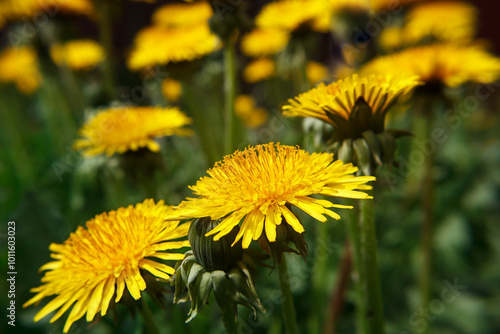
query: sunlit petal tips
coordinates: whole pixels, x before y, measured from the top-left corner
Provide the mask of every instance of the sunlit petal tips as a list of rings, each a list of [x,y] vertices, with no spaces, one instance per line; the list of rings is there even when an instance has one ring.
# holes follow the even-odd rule
[[[55,321],[72,307],[63,331],[67,333],[72,324],[86,314],[86,321],[92,321],[97,313],[105,315],[112,299],[116,302],[120,301],[126,288],[132,297],[137,300],[141,297],[141,291],[146,289],[146,283],[139,270],[144,270],[161,279],[168,279],[174,272],[173,268],[159,261],[158,259],[175,260],[182,258],[182,254],[170,253],[164,251],[190,246],[188,241],[174,241],[172,247],[160,247],[162,251],[158,251],[158,245],[164,245],[171,241],[187,236],[189,223],[180,225],[178,221],[165,222],[163,218],[171,209],[161,201],[155,204],[153,200],[149,199],[136,205],[101,214],[87,222],[86,228],[80,227],[62,244],[50,244],[51,257],[56,259],[40,268],[46,273],[42,279],[43,285],[30,291],[38,293],[23,305],[25,307],[37,303],[45,297],[54,296],[52,300],[41,309],[35,317],[35,322],[58,309],[58,312],[51,318],[51,322]]]
[[[244,248],[248,248],[252,240],[257,240],[264,232],[268,240],[272,242],[276,240],[276,227],[282,223],[282,219],[296,231],[302,233],[305,229],[290,208],[295,206],[320,221],[326,221],[325,215],[338,219],[339,215],[325,208],[339,207],[326,200],[314,198],[310,195],[325,195],[334,197],[370,199],[367,193],[357,191],[358,187],[368,189],[365,182],[374,181],[375,177],[358,177],[351,175],[358,170],[350,164],[345,164],[340,161],[334,161],[333,154],[323,153],[309,153],[297,147],[269,143],[262,145],[252,146],[226,157],[207,172],[208,176],[200,179],[195,186],[190,187],[198,197],[188,199],[180,204],[176,211],[172,211],[169,219],[204,217],[208,216],[214,219],[224,218],[222,222],[208,234],[217,239],[229,233],[233,226],[243,223],[234,243],[242,239]]]

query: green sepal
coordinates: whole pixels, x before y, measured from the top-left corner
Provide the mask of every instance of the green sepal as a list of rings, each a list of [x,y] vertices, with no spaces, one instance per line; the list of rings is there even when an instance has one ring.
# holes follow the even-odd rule
[[[339,151],[338,149],[337,159],[338,159],[345,163],[349,163],[353,161],[353,154],[352,139],[345,139],[340,146]]]
[[[365,175],[372,175],[372,158],[370,150],[368,144],[364,138],[359,138],[353,141],[353,147],[356,157],[357,166],[361,171]]]
[[[371,131],[365,131],[364,133],[363,131],[363,136],[366,141],[367,142],[373,158],[376,164],[378,165],[382,165],[382,151],[380,143],[378,137]]]

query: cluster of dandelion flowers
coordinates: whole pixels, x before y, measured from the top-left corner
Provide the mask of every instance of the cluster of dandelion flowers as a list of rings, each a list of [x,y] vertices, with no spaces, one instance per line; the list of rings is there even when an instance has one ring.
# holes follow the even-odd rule
[[[289,104],[283,107],[283,115],[293,117],[313,117],[332,124],[335,128],[339,139],[359,137],[365,130],[373,130],[377,133],[384,131],[384,121],[387,112],[397,99],[408,93],[420,83],[417,76],[395,75],[390,74],[362,76],[355,74],[351,76],[328,85],[321,83],[309,91],[301,94],[294,99],[288,99]],[[370,107],[372,115],[369,122],[359,122],[356,106],[361,98]]]
[[[476,32],[477,10],[472,4],[459,1],[437,1],[435,2],[423,3],[410,9],[406,17],[406,23],[403,32],[404,42],[409,43],[416,43],[425,38],[430,37],[436,40],[445,42],[466,43],[472,40]]]
[[[42,78],[38,68],[38,57],[36,52],[33,48],[26,46],[22,46],[20,47],[15,47],[5,48],[0,54],[0,81],[15,84],[18,90],[25,94],[33,94],[40,85]]]
[[[490,54],[481,47],[477,45],[463,46],[448,44],[437,44],[411,48],[392,55],[384,56],[375,59],[363,67],[363,73],[386,73],[397,69],[402,72],[417,76],[427,84],[443,84],[450,87],[457,87],[467,82],[486,83],[491,83],[497,80],[500,75],[500,59]]]
[[[160,137],[174,135],[191,135],[191,130],[182,127],[192,122],[191,118],[188,117],[177,108],[135,107],[125,107],[121,108],[111,109],[99,113],[92,118],[79,130],[79,134],[82,138],[76,140],[73,147],[78,150],[83,150],[84,156],[90,156],[105,153],[109,156],[115,153],[123,153],[129,150],[135,151],[144,147],[154,152],[158,152],[161,146],[153,139]]]
[[[169,219],[209,217],[213,219],[223,219],[219,225],[209,232],[207,236],[215,234],[214,241],[229,233],[242,220],[244,220],[233,244],[242,239],[243,248],[248,248],[252,240],[257,240],[265,232],[268,242],[275,242],[277,233],[276,228],[284,221],[299,233],[305,232],[304,228],[289,207],[294,206],[323,223],[327,220],[326,215],[340,220],[339,215],[327,208],[351,208],[343,205],[334,204],[327,200],[313,198],[312,195],[322,195],[343,198],[365,199],[370,198],[366,193],[356,190],[367,190],[371,189],[365,182],[376,180],[372,176],[358,177],[351,175],[358,170],[351,164],[343,164],[340,160],[334,161],[333,154],[323,153],[310,154],[299,148],[272,143],[262,145],[251,146],[246,149],[227,156],[207,172],[208,176],[200,179],[195,186],[190,187],[198,198],[189,198],[178,206]]]
[[[259,58],[250,62],[243,70],[243,77],[245,81],[249,83],[253,83],[267,79],[271,78],[276,72],[276,66],[273,60],[269,58]]]
[[[69,41],[64,44],[56,44],[51,46],[50,51],[50,55],[53,61],[59,66],[65,65],[74,70],[84,70],[93,68],[105,60],[105,52],[100,44],[92,40],[72,40],[74,41]]]
[[[1,15],[7,20],[12,21],[16,21],[24,18],[35,19],[43,11],[47,13],[53,12],[56,7],[59,13],[72,14],[78,14],[90,16],[94,14],[95,10],[91,0],[68,0],[64,1],[58,0],[46,0],[42,1],[38,0],[3,0],[0,5],[2,11]]]
[[[40,270],[46,271],[42,279],[43,285],[31,290],[37,294],[23,305],[24,307],[37,303],[45,297],[56,296],[35,315],[35,322],[57,310],[50,322],[56,321],[73,305],[63,330],[66,334],[73,323],[85,315],[87,321],[92,321],[97,313],[105,315],[112,300],[120,302],[126,287],[131,296],[136,300],[141,297],[141,291],[146,290],[146,282],[141,273],[142,269],[158,278],[168,280],[175,269],[159,260],[181,260],[184,254],[165,252],[189,246],[189,242],[177,240],[187,235],[190,224],[180,224],[175,221],[166,222],[163,218],[171,209],[161,201],[156,204],[150,199],[136,205],[101,214],[87,222],[86,228],[80,227],[62,244],[51,244],[49,248],[52,252],[51,257],[56,260],[43,265]]]
[[[206,23],[189,27],[179,27],[170,28],[159,26],[150,26],[140,31],[135,38],[134,45],[128,60],[128,67],[133,70],[138,70],[154,66],[158,64],[163,65],[173,62],[190,61],[208,54],[220,48],[221,43],[218,37],[210,31],[209,23]]]

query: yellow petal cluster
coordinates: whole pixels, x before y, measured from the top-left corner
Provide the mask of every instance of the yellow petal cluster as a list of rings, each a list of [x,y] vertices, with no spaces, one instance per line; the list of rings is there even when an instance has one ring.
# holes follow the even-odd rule
[[[257,26],[263,28],[281,29],[287,31],[293,31],[304,25],[309,25],[310,29],[323,31],[328,28],[323,25],[325,12],[329,12],[330,6],[327,0],[281,0],[272,2],[266,5],[257,16],[255,20]]]
[[[274,61],[268,58],[260,58],[251,62],[244,68],[243,73],[243,77],[246,82],[252,83],[267,79],[273,76],[276,71],[276,67]]]
[[[161,201],[155,204],[151,198],[141,203],[98,215],[86,223],[86,228],[80,227],[62,244],[51,244],[49,248],[52,252],[51,257],[55,260],[42,266],[40,270],[45,272],[41,286],[31,289],[37,294],[23,305],[24,307],[37,303],[44,298],[54,296],[52,300],[41,309],[34,318],[37,321],[57,310],[50,321],[54,322],[72,307],[63,329],[66,334],[73,323],[85,315],[87,321],[92,321],[97,313],[105,315],[111,303],[120,301],[126,288],[132,297],[137,300],[141,297],[141,291],[146,290],[146,283],[139,270],[144,270],[161,279],[169,279],[174,272],[174,268],[163,263],[164,260],[181,260],[184,254],[165,251],[188,247],[190,242],[176,240],[187,236],[189,224],[179,225],[178,221],[165,222],[164,217],[171,209]]]
[[[74,70],[85,70],[94,68],[104,60],[106,56],[104,50],[100,44],[92,40],[75,40],[69,41],[64,44],[56,44],[51,46],[50,51],[50,55],[52,59],[57,65],[61,66],[65,65]]]
[[[259,126],[265,123],[268,117],[266,110],[262,108],[258,108],[255,101],[252,96],[248,95],[240,95],[235,98],[234,106],[235,112],[248,128],[254,128]]]
[[[285,48],[290,38],[290,34],[285,31],[277,29],[261,29],[257,28],[242,38],[241,47],[244,54],[251,57],[262,57],[277,54]]]
[[[15,21],[23,19],[32,20],[40,19],[41,15],[52,16],[60,13],[73,14],[78,14],[90,16],[95,15],[95,10],[91,0],[86,0],[7,0],[0,1],[0,15],[4,20],[11,21]]]
[[[143,147],[155,152],[159,151],[160,146],[154,139],[158,137],[174,135],[189,135],[191,131],[182,127],[189,124],[193,121],[177,108],[134,107],[110,109],[99,113],[92,118],[79,130],[79,134],[82,138],[76,140],[73,147],[78,150],[83,150],[84,156],[91,156],[105,153],[109,156],[115,153],[123,153],[129,150],[135,151]]]
[[[206,235],[215,235],[213,240],[218,240],[243,221],[233,244],[242,239],[243,248],[248,248],[252,240],[256,240],[264,234],[270,242],[276,241],[276,229],[279,224],[286,223],[299,233],[305,232],[304,228],[290,208],[294,205],[318,221],[325,222],[329,216],[335,219],[340,219],[339,215],[327,208],[351,208],[342,205],[334,204],[327,200],[310,197],[314,195],[323,195],[332,197],[365,199],[370,198],[366,193],[358,191],[372,189],[364,183],[375,180],[372,176],[356,177],[352,175],[358,169],[350,164],[343,164],[340,160],[334,161],[333,154],[323,153],[309,153],[297,147],[270,143],[251,147],[227,156],[207,172],[208,176],[201,178],[192,189],[197,198],[190,198],[180,204],[170,217],[171,219],[181,218],[204,217],[209,216],[213,219],[223,219],[221,223]]]
[[[42,79],[38,69],[38,58],[35,50],[30,47],[24,46],[19,48],[9,47],[4,49],[0,54],[0,81],[3,82],[15,84],[18,90],[25,94],[33,94],[41,84]]]
[[[319,82],[328,78],[328,68],[322,64],[317,62],[311,61],[309,61],[306,65],[306,76],[310,84],[313,85]]]
[[[217,50],[220,46],[220,41],[218,37],[210,31],[208,23],[198,25],[178,28],[167,28],[159,26],[150,26],[140,31],[135,38],[134,45],[128,60],[128,67],[133,70],[138,70],[154,66],[158,64],[163,65],[172,62],[190,61]]]
[[[166,78],[162,83],[162,92],[164,96],[168,101],[173,103],[177,102],[179,98],[182,94],[182,83],[174,79],[168,78]]]
[[[155,25],[166,27],[186,27],[204,23],[213,16],[212,6],[206,1],[201,1],[189,4],[177,3],[164,5],[157,9],[153,15],[152,20]]]
[[[288,105],[283,106],[283,114],[287,116],[315,117],[331,124],[332,123],[328,114],[342,117],[347,120],[358,98],[362,97],[371,108],[374,114],[380,114],[397,99],[403,95],[408,93],[415,87],[421,83],[418,80],[418,76],[396,75],[388,74],[362,76],[355,74],[342,80],[339,80],[328,85],[321,83],[309,91],[301,94],[294,99],[288,99]]]
[[[486,83],[490,83],[496,81],[500,76],[500,58],[493,56],[481,47],[476,45],[465,46],[445,44],[437,44],[433,45],[411,48],[392,55],[384,56],[375,59],[363,67],[363,73],[378,73],[383,74],[397,69],[399,71],[413,75],[417,75],[421,80],[427,83],[441,83],[451,87],[455,87],[467,82]]]
[[[411,9],[406,16],[406,22],[403,35],[405,44],[416,43],[427,37],[431,37],[438,41],[460,43],[469,42],[473,39],[476,32],[477,10],[473,5],[459,1],[437,1],[435,2],[423,3]]]

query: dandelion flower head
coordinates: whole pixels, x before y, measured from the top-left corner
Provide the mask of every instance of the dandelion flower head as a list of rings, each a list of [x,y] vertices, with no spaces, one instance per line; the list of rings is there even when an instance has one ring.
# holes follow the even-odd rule
[[[140,271],[146,271],[158,278],[167,280],[174,272],[174,268],[161,262],[165,260],[181,260],[184,254],[167,251],[189,246],[189,241],[178,241],[188,234],[189,224],[180,224],[176,221],[165,222],[163,218],[171,209],[161,201],[155,204],[152,199],[147,199],[143,203],[100,214],[87,222],[86,228],[80,227],[62,244],[51,244],[49,248],[52,252],[51,257],[55,260],[42,266],[40,270],[45,272],[41,286],[31,289],[37,294],[23,305],[25,307],[37,303],[46,297],[55,297],[41,309],[33,319],[37,321],[57,310],[50,321],[54,322],[72,307],[62,331],[67,333],[73,323],[85,315],[87,321],[92,321],[97,313],[105,315],[112,300],[119,303],[126,289],[135,300],[141,299],[141,291],[146,290],[146,283]]]

